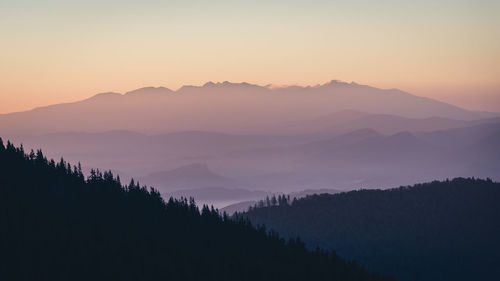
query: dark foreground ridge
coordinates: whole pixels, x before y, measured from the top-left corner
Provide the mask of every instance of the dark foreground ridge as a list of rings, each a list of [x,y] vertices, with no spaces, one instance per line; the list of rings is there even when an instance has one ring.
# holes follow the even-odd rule
[[[124,187],[110,172],[93,171],[88,179],[84,178],[80,168],[71,166],[62,160],[58,163],[46,159],[41,151],[26,155],[22,148],[17,148],[8,142],[6,148],[0,139],[0,280],[232,280],[385,280],[389,279],[366,271],[354,263],[346,262],[337,256],[321,251],[309,252],[299,239],[281,240],[276,233],[252,227],[247,220],[231,220],[206,206],[200,212],[194,203],[186,200],[172,200],[164,202],[159,193],[153,189],[148,190],[133,181]]]
[[[290,202],[282,197],[268,202],[260,202],[243,216],[250,219],[255,225],[264,224],[286,237],[300,236],[309,247],[319,246],[323,248],[336,251],[339,256],[349,259],[354,258],[371,270],[395,276],[399,280],[483,280],[500,280],[500,184],[492,181],[470,178],[457,178],[452,180],[440,181],[387,190],[362,190],[330,195],[326,194],[316,195]]]

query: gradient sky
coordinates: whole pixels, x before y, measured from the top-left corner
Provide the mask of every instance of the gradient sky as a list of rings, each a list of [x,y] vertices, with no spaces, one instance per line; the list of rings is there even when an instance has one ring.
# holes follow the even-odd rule
[[[500,111],[500,1],[475,0],[465,1],[364,1],[360,0],[330,1],[317,0],[303,1],[170,1],[132,0],[112,1],[0,0],[0,113],[30,109],[36,106],[79,100],[100,92],[112,91],[123,92],[145,86],[164,86],[175,89],[185,84],[199,85],[209,81],[231,81],[236,82],[312,85],[336,79],[361,83],[383,88],[399,88],[418,95],[431,97],[471,109]]]

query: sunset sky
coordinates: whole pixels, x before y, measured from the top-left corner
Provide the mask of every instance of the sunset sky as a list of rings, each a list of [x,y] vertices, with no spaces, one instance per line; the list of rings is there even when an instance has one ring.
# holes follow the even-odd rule
[[[185,84],[200,85],[208,81],[226,81],[286,85],[312,85],[336,79],[384,88],[398,88],[418,95],[431,97],[470,109],[500,111],[500,1],[477,0],[431,1],[325,1],[321,0],[303,1],[172,1],[132,0],[112,1],[0,0],[0,113],[26,110],[38,106],[83,99],[97,93],[110,91],[123,92],[146,86],[163,86],[175,89]]]

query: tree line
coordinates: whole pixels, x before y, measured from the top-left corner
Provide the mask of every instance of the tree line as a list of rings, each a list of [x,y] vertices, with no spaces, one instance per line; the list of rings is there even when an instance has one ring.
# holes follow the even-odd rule
[[[245,280],[392,280],[392,278],[373,273],[354,262],[345,261],[333,252],[318,249],[310,251],[298,237],[284,239],[276,232],[262,226],[254,227],[247,218],[239,217],[231,218],[206,205],[199,209],[193,199],[169,199],[165,201],[156,189],[144,186],[133,180],[126,185],[110,171],[91,170],[89,177],[85,177],[79,164],[72,166],[63,159],[59,161],[48,160],[41,150],[25,153],[23,146],[15,147],[10,141],[5,144],[0,138],[0,280]]]
[[[371,270],[395,276],[399,280],[484,280],[500,280],[500,268],[497,264],[500,260],[500,184],[489,179],[467,178],[456,178],[451,180],[437,181],[385,190],[359,190],[334,194],[324,194],[314,195],[281,204],[272,200],[260,203],[247,212],[238,215],[250,219],[254,225],[265,225],[275,230],[285,237],[301,237],[308,247],[312,249],[318,246],[336,253],[343,258],[356,260]]]

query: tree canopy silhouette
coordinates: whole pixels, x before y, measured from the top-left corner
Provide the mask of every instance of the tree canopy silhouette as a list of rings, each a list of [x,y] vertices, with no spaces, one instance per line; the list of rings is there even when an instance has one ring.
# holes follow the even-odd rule
[[[133,180],[125,186],[109,171],[92,170],[89,177],[85,179],[80,165],[71,166],[62,159],[57,162],[47,159],[40,150],[26,154],[22,147],[17,148],[9,142],[5,145],[0,138],[0,280],[247,280],[386,280],[390,279],[367,271],[355,263],[345,261],[334,254],[319,250],[309,251],[299,239],[284,240],[275,232],[253,227],[248,221],[241,218],[232,220],[205,205],[200,211],[193,200],[170,198],[166,203],[154,188],[148,189]]]
[[[386,190],[360,190],[331,195],[327,194],[315,195],[293,201],[281,199],[279,205],[263,202],[259,202],[242,216],[250,219],[255,225],[264,224],[286,237],[300,236],[311,249],[317,246],[334,251],[343,258],[357,260],[369,269],[394,276],[400,280],[500,280],[500,203],[500,184],[489,179],[457,178],[452,180],[438,181]]]

